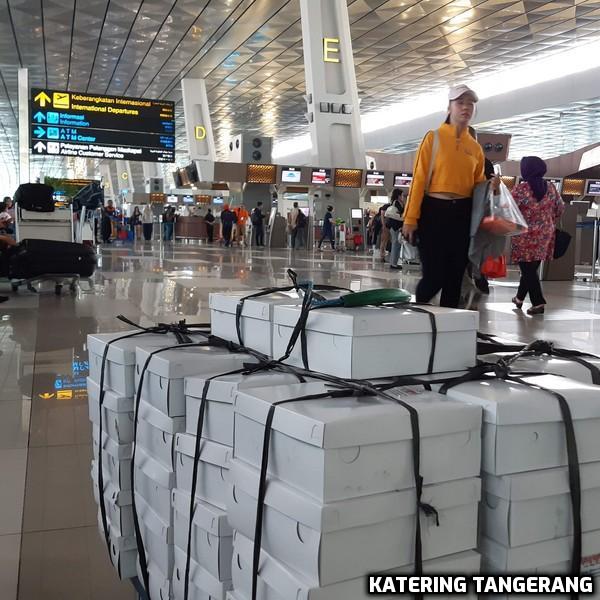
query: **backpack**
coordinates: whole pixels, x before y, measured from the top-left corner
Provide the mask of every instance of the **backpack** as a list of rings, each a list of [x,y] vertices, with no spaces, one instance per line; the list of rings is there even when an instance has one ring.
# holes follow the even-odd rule
[[[303,211],[299,209],[298,212],[296,219],[296,226],[297,228],[301,228],[305,226],[307,221],[307,218]]]

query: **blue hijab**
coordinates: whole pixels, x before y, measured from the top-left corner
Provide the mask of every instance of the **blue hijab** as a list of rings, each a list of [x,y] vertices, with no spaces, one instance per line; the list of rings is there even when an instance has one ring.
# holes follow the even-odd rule
[[[543,178],[547,171],[547,165],[541,158],[534,156],[527,156],[522,158],[520,165],[521,173],[522,178],[529,184],[535,198],[539,201],[546,195],[547,189],[547,183]]]

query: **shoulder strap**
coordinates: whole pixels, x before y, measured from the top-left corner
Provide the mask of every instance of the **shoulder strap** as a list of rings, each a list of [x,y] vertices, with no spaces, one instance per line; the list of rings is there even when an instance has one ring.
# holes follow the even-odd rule
[[[435,161],[439,147],[439,130],[435,129],[433,132],[433,144],[428,173],[427,183],[425,189],[426,194],[429,190],[433,173],[433,170]]]

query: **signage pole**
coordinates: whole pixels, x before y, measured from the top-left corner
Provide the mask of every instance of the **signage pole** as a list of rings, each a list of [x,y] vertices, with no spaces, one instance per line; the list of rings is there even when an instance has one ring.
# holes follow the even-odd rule
[[[20,68],[18,71],[18,105],[19,121],[18,125],[19,131],[19,183],[30,183],[30,161],[29,138],[29,91],[28,68]]]

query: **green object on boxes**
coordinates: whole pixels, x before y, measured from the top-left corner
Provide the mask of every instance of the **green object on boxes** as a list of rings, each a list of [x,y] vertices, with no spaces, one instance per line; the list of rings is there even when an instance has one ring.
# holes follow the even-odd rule
[[[396,303],[408,303],[411,299],[411,294],[406,290],[395,288],[380,288],[382,289],[367,290],[365,291],[346,294],[337,299],[320,302],[315,303],[315,306],[323,307],[328,306],[342,306],[347,308]]]

